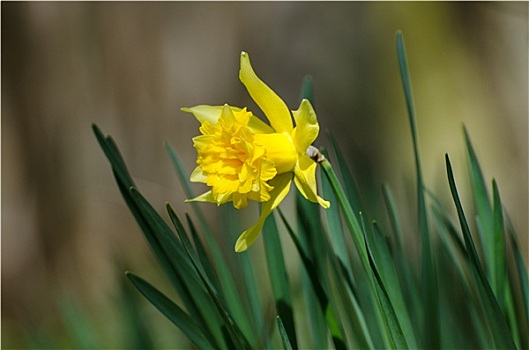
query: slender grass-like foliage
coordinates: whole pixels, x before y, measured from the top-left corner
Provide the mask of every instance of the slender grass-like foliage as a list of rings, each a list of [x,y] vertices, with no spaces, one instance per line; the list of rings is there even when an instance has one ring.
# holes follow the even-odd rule
[[[185,334],[196,348],[250,349],[255,348],[456,348],[527,348],[529,333],[528,275],[512,226],[503,207],[497,183],[487,186],[468,132],[464,130],[474,204],[476,209],[478,232],[471,232],[448,155],[446,159],[447,178],[457,217],[453,217],[424,184],[418,146],[418,119],[413,102],[410,76],[402,34],[397,32],[397,54],[410,125],[415,160],[417,199],[417,227],[404,227],[392,190],[384,184],[382,193],[389,222],[389,228],[369,218],[374,218],[381,213],[366,213],[355,180],[337,141],[328,133],[331,147],[320,160],[322,193],[333,205],[325,210],[297,194],[295,215],[288,215],[281,209],[266,219],[262,236],[267,274],[256,274],[255,246],[240,255],[238,271],[234,271],[229,263],[233,258],[221,248],[214,233],[201,211],[201,204],[190,203],[193,215],[179,215],[167,204],[168,223],[153,208],[135,185],[114,141],[94,125],[94,132],[109,162],[121,193],[166,276],[181,300],[177,303],[145,279],[129,271],[126,276],[143,296]],[[188,174],[173,147],[166,143],[167,151],[188,198],[195,196],[188,182]],[[420,261],[407,254],[406,243],[409,238],[421,240]],[[312,101],[312,79],[307,78],[303,84],[302,98]],[[290,260],[298,261],[299,274],[287,265],[287,253]],[[152,340],[144,338],[142,347],[152,346]],[[294,249],[287,252],[284,245],[289,240]],[[226,228],[220,227],[218,232],[229,237]],[[260,289],[267,283],[271,288]],[[129,317],[140,317],[136,312]]]

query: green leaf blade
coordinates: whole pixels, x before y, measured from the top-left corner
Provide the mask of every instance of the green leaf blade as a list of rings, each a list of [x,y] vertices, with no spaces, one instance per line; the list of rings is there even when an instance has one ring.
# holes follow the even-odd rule
[[[446,155],[446,163],[448,180],[451,192],[457,211],[466,246],[467,253],[473,268],[474,275],[483,304],[483,308],[485,312],[495,346],[504,349],[515,349],[516,347],[511,335],[504,316],[491,288],[479,259],[470,231],[461,203],[457,190],[451,165],[448,155]]]
[[[317,267],[304,250],[298,237],[294,233],[288,222],[280,210],[279,211],[280,215],[286,227],[289,234],[292,239],[301,258],[304,267],[309,277],[312,287],[317,298],[318,304],[322,313],[324,314],[334,344],[337,349],[345,349],[346,347],[345,339],[341,328],[341,324],[337,318],[337,315],[330,302],[327,294],[318,277]]]
[[[371,254],[369,254],[369,257],[373,275],[376,281],[377,293],[381,307],[384,313],[386,322],[391,335],[392,342],[393,347],[400,349],[407,349],[408,347],[406,340],[402,331],[401,327],[390,299],[381,277],[379,273],[373,258]],[[367,242],[366,240],[366,245],[370,245]]]
[[[473,191],[473,199],[477,214],[478,229],[480,234],[480,241],[486,257],[487,270],[490,274],[494,268],[492,264],[492,258],[494,254],[494,232],[493,211],[486,184],[480,165],[475,152],[467,129],[464,127],[464,134],[471,177],[471,184]]]
[[[412,93],[411,82],[406,51],[402,34],[399,30],[396,37],[397,41],[397,54],[409,118],[413,144],[417,183],[418,217],[419,229],[421,240],[422,293],[424,297],[423,304],[424,309],[428,308],[430,312],[424,314],[424,347],[436,347],[440,344],[439,325],[439,301],[434,268],[432,257],[425,199],[424,192],[424,184],[420,161],[417,125]]]
[[[183,244],[183,248],[202,284],[206,289],[209,296],[213,302],[217,309],[231,338],[231,341],[238,349],[249,348],[249,344],[245,337],[234,321],[226,308],[217,296],[217,293],[213,286],[210,282],[197,262],[195,258],[184,228],[180,220],[169,204],[167,206],[168,213],[177,230],[177,232]]]
[[[145,280],[131,273],[127,273],[126,275],[136,288],[161,312],[173,323],[185,333],[188,337],[197,347],[202,349],[209,348],[219,348],[210,342],[199,325],[186,313],[179,306],[175,304],[163,294]]]
[[[285,332],[289,341],[289,345],[294,348],[298,348],[296,332],[288,275],[282,247],[276,222],[274,215],[270,215],[265,221],[263,231],[265,232],[263,239],[265,250],[265,254],[276,307],[276,311],[278,316],[278,325],[281,321],[281,326]]]
[[[503,208],[497,184],[495,180],[493,180],[493,226],[494,228],[492,240],[494,253],[490,258],[492,260],[491,264],[494,268],[491,272],[491,278],[493,289],[503,311],[505,312],[504,296],[507,280],[505,244],[504,224],[503,213]]]
[[[278,314],[277,319],[278,328],[281,336],[281,337],[284,347],[287,350],[292,350],[293,348],[292,343],[291,345],[290,339],[284,325],[280,316]]]

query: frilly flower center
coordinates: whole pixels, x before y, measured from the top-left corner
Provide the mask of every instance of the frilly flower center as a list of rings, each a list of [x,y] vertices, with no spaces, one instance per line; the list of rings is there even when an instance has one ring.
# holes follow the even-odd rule
[[[274,188],[267,183],[278,174],[293,171],[298,159],[298,155],[289,134],[275,133],[264,134],[255,132],[247,125],[253,114],[245,109],[238,111],[224,109],[216,125],[208,121],[204,121],[200,128],[202,135],[194,138],[194,145],[198,153],[197,163],[202,172],[204,182],[211,187],[212,197],[218,205],[233,200],[234,207],[239,209],[247,206],[248,199],[260,202],[264,202],[270,200],[270,191]]]

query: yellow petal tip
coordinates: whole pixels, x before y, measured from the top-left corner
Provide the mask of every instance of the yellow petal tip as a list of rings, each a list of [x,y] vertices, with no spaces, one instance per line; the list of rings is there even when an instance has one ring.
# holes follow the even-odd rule
[[[237,240],[235,247],[235,252],[238,253],[246,251],[248,248],[248,246],[246,240],[247,239]]]

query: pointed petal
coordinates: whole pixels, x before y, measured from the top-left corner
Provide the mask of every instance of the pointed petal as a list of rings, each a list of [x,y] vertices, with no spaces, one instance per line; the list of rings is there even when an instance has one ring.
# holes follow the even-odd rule
[[[240,79],[247,89],[252,98],[266,115],[273,129],[277,132],[291,132],[293,128],[291,116],[289,111],[286,105],[280,97],[261,80],[258,78],[253,69],[250,62],[249,56],[246,52],[242,52],[240,62],[241,66],[239,74]]]
[[[198,165],[193,171],[190,177],[190,181],[193,182],[199,182],[206,183],[207,179],[207,177],[203,172],[202,170]]]
[[[265,220],[272,211],[278,206],[288,193],[292,179],[292,173],[285,173],[276,176],[274,179],[270,181],[270,185],[274,186],[273,190],[270,193],[271,199],[263,204],[258,222],[242,233],[239,237],[235,245],[235,252],[243,252],[256,240],[260,233],[264,224]]]
[[[292,112],[296,123],[296,126],[293,131],[293,138],[294,144],[298,152],[304,154],[309,146],[314,142],[318,135],[319,131],[319,126],[316,114],[312,106],[308,100],[303,99],[298,110]]]
[[[225,104],[226,105],[222,106],[222,109],[220,117],[230,124],[235,123],[237,123],[237,120],[232,109],[231,109],[229,105]]]
[[[316,177],[315,175],[317,163],[312,160],[306,156],[302,155],[299,160],[294,171],[295,173],[294,181],[296,185],[301,194],[307,199],[315,203],[319,203],[323,208],[329,208],[330,204],[328,201],[326,201],[317,195]]]
[[[202,123],[205,121],[208,121],[214,125],[216,125],[217,121],[221,114],[223,106],[200,105],[195,107],[187,108],[180,108],[184,112],[192,113],[199,122]],[[235,109],[237,107],[231,107]],[[238,107],[237,110],[241,110]]]
[[[274,210],[281,203],[288,193],[289,191],[293,175],[291,171],[290,173],[285,173],[277,175],[274,179],[270,180],[269,184],[274,187],[270,193],[271,199],[263,204],[263,211],[267,210],[268,206],[270,211]]]
[[[274,129],[254,115],[252,115],[248,123],[248,127],[255,133],[266,134],[275,132],[274,131]]]
[[[192,139],[194,146],[196,149],[200,149],[206,146],[211,143],[212,138],[211,135],[200,135],[193,138]]]
[[[192,199],[186,199],[185,201],[186,203],[193,202],[208,202],[217,203],[213,197],[211,191],[208,191]]]
[[[234,208],[239,209],[245,208],[248,204],[248,198],[246,194],[234,193],[233,193],[232,197],[232,201]]]

